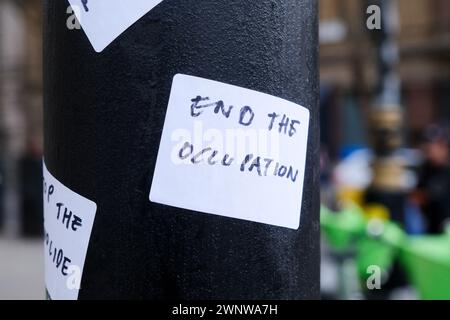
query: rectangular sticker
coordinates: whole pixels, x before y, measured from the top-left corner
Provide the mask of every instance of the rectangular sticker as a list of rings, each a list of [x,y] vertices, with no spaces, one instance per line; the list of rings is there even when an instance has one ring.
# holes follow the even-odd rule
[[[96,52],[101,52],[112,42],[127,29],[152,9],[159,4],[163,0],[134,0],[130,1],[116,0],[69,0],[71,6],[79,22]]]
[[[299,105],[274,96],[227,84],[187,75],[178,74],[174,77],[149,198],[153,202],[201,212],[295,229],[299,229],[306,158],[310,111]]]
[[[97,207],[95,203],[72,191],[66,187],[54,177],[51,174],[47,169],[45,163],[43,163],[44,192],[43,193],[44,209],[45,247],[44,245],[45,281],[47,290],[51,299],[56,300],[76,300],[78,296],[84,264]]]

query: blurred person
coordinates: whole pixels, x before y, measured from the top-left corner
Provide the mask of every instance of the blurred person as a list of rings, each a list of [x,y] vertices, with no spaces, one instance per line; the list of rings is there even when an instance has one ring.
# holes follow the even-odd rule
[[[414,202],[420,206],[424,214],[427,223],[426,232],[432,234],[436,234],[444,232],[445,224],[450,220],[450,149],[449,145],[450,141],[450,132],[448,126],[434,124],[427,127],[423,135],[422,147],[425,159],[419,177],[418,187],[413,193],[412,198]]]
[[[42,157],[43,151],[40,141],[39,141],[33,137],[28,139],[27,140],[27,145],[25,154],[21,158],[19,162],[21,203],[21,213],[22,235],[26,237],[41,237],[43,234],[43,214],[42,195],[43,191],[42,176]]]
[[[4,203],[5,183],[5,170],[4,166],[5,156],[4,156],[6,148],[5,146],[6,136],[5,131],[3,128],[1,122],[0,125],[0,232],[2,231],[4,223],[5,216],[4,209],[5,205]]]

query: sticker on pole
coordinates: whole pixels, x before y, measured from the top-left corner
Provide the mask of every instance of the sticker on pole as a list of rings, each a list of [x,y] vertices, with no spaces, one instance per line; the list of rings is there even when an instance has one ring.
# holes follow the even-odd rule
[[[44,245],[45,278],[46,288],[51,299],[56,300],[76,300],[78,297],[86,254],[97,208],[95,203],[70,190],[50,174],[43,162],[44,192],[43,191],[44,210],[44,224],[45,234]]]
[[[192,76],[179,74],[174,77],[149,198],[153,202],[200,212],[295,229],[299,229],[305,169],[310,111],[299,105],[277,97],[240,87]]]
[[[152,9],[159,4],[163,0],[133,0],[129,1],[119,0],[68,0],[79,22],[96,52],[101,52],[112,42],[127,29]]]

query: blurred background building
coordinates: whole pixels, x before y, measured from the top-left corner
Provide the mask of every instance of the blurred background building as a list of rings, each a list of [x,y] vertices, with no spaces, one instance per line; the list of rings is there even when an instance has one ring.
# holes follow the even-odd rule
[[[42,25],[41,2],[36,0],[17,1],[1,0],[0,5],[0,163],[2,199],[2,224],[6,232],[14,235],[23,234],[34,235],[39,234],[40,227],[34,225],[40,221],[41,210],[32,208],[37,205],[41,195],[39,191],[40,181],[36,190],[36,163],[42,156]]]
[[[375,1],[353,0],[320,0],[320,71],[322,87],[322,141],[327,147],[333,160],[339,157],[343,145],[368,145],[368,135],[366,127],[368,111],[372,104],[378,76],[376,50],[370,38],[373,31],[368,30],[366,26],[367,15],[366,8]],[[405,137],[408,145],[417,147],[420,135],[428,124],[450,118],[450,0],[397,0],[399,30],[397,39],[400,53],[400,61],[398,69],[402,85],[402,105],[404,109],[406,129]]]
[[[0,299],[41,299],[45,297],[43,274],[43,247],[40,238],[42,226],[41,185],[40,161],[42,154],[42,2],[37,0],[0,0]]]
[[[44,296],[40,238],[42,225],[41,187],[42,131],[42,22],[42,3],[37,0],[0,0],[0,298],[40,298]],[[354,190],[361,191],[369,186],[373,178],[369,157],[371,136],[369,120],[380,78],[380,70],[377,64],[379,51],[373,37],[376,31],[368,30],[366,8],[373,3],[380,4],[380,0],[320,0],[320,29],[321,123],[323,204],[339,211],[338,200],[344,198],[361,199],[353,194]],[[398,25],[394,40],[398,47],[399,61],[395,68],[401,82],[402,133],[409,166],[419,166],[424,157],[420,150],[422,133],[432,123],[450,122],[450,0],[387,0],[394,2]],[[325,298],[358,298],[363,296],[351,275],[353,270],[347,267],[348,255],[336,257],[328,249],[325,242],[322,272],[322,284]],[[420,179],[412,173],[409,177],[409,191],[413,190]],[[22,240],[26,237],[38,236],[38,240]],[[355,189],[342,198],[343,190]],[[344,295],[339,288],[347,288]],[[61,19],[63,29],[66,20]],[[359,293],[347,294],[353,290]],[[405,297],[415,297],[411,293]]]

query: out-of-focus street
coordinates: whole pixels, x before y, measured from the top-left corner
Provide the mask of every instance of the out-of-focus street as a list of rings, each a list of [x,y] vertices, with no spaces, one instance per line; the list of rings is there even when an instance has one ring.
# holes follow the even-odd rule
[[[40,300],[45,298],[44,276],[43,253],[43,243],[41,239],[35,240],[11,239],[0,236],[0,300]]]

